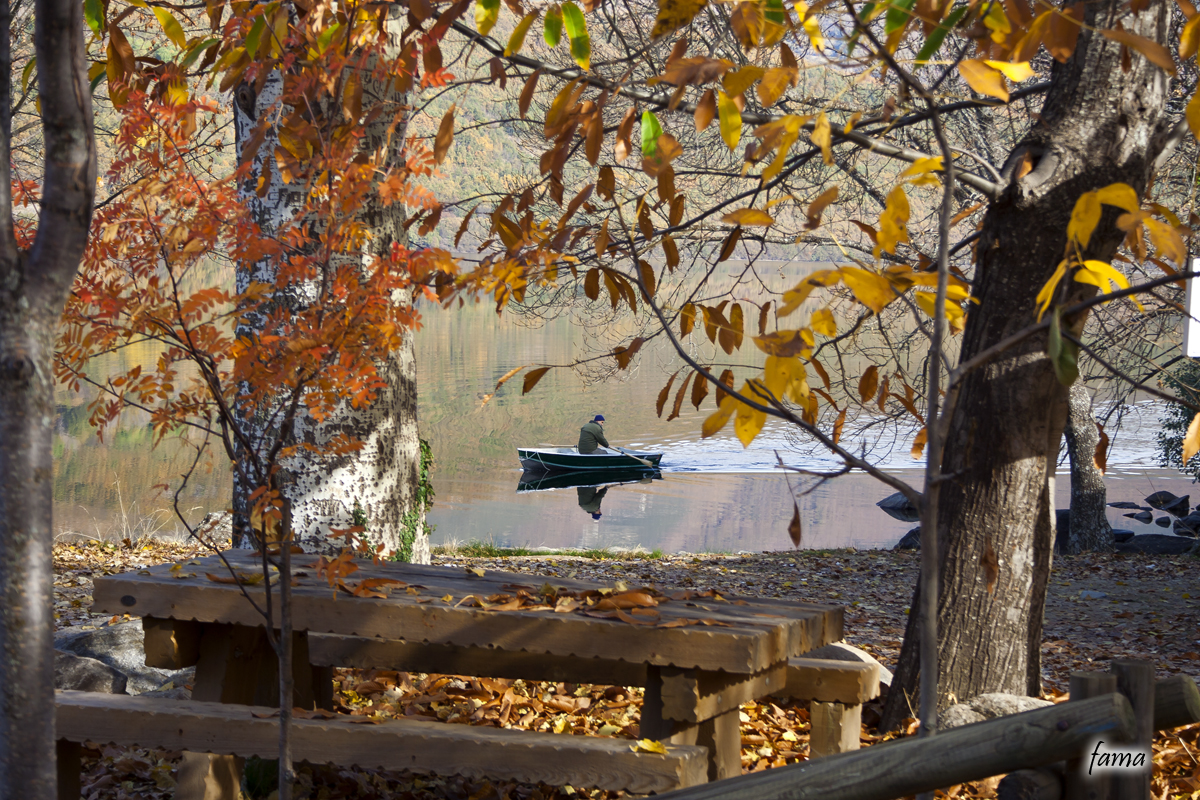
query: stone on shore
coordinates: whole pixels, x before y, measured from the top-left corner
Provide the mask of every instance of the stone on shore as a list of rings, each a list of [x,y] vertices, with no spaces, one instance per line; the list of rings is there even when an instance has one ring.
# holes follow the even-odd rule
[[[1116,547],[1116,553],[1143,553],[1157,555],[1174,555],[1187,553],[1197,546],[1197,540],[1188,537],[1165,534],[1145,534],[1135,536],[1127,542],[1119,543]]]
[[[940,717],[939,728],[947,729],[1054,705],[1051,701],[1020,695],[1001,693],[988,693],[949,708]]]
[[[165,670],[146,666],[142,623],[140,619],[87,631],[63,630],[55,634],[55,649],[99,661],[124,675],[127,679],[126,691],[130,694],[140,694],[155,690],[169,682],[178,687],[191,682],[194,669],[175,671]]]
[[[115,694],[126,694],[127,678],[122,672],[98,660],[61,651],[55,651],[54,668],[55,688],[59,690],[71,690]]]

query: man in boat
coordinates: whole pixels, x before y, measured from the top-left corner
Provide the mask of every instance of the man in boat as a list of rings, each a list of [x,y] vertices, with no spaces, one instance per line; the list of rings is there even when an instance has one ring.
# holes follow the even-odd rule
[[[610,447],[603,433],[604,416],[597,414],[593,419],[581,428],[577,450],[581,454],[587,454],[596,451],[600,445]]]
[[[594,486],[588,486],[586,487],[577,487],[578,502],[579,506],[595,520],[599,520],[602,516],[601,509],[601,503],[608,490],[607,486],[601,488]]]

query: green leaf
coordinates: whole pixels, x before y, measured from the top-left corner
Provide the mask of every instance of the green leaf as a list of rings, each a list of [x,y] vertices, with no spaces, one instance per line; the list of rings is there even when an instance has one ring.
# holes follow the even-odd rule
[[[22,72],[21,85],[23,94],[27,93],[30,80],[34,69],[36,65],[36,57],[32,57],[28,62]]]
[[[476,0],[475,13],[475,19],[478,30],[481,35],[487,35],[498,20],[500,5],[500,0]]]
[[[259,15],[251,26],[244,43],[245,52],[253,58],[256,54],[263,34],[266,28],[266,20],[264,15]],[[331,42],[337,25],[335,24],[321,33],[317,40],[322,52],[326,50]]]
[[[936,54],[950,30],[954,28],[962,18],[967,10],[965,6],[954,11],[931,32],[916,58],[917,63],[926,62]]]
[[[1065,386],[1071,386],[1078,377],[1078,347],[1074,342],[1064,339],[1061,328],[1061,309],[1055,309],[1050,326],[1047,348],[1047,353],[1052,362],[1057,379]]]
[[[782,0],[766,0],[763,7],[764,20],[768,23],[780,26],[786,25],[787,20],[786,11]]]
[[[323,53],[331,46],[334,38],[342,26],[342,22],[335,22],[319,34],[317,42],[320,52]],[[249,36],[245,49],[247,53],[253,54],[249,46]]]
[[[644,158],[652,158],[657,150],[657,143],[659,138],[663,133],[661,125],[655,114],[648,110],[643,112],[641,123],[641,147]]]
[[[505,57],[511,56],[520,52],[523,47],[526,36],[532,24],[538,16],[540,12],[534,11],[525,15],[516,27],[511,35],[504,52]]]
[[[185,69],[192,65],[203,52],[221,41],[217,38],[209,38],[209,39],[196,43],[188,50],[187,54],[180,64],[181,68]]]
[[[563,27],[563,13],[560,6],[554,5],[547,11],[544,19],[543,32],[544,42],[551,48],[555,47],[561,39]]]
[[[164,32],[170,41],[181,49],[186,48],[186,37],[180,24],[169,11],[163,8],[154,7],[152,10]]]
[[[85,0],[84,5],[84,15],[87,23],[97,37],[102,37],[105,27],[102,0]]]
[[[890,34],[902,28],[907,22],[911,16],[910,12],[915,4],[915,0],[893,0],[887,12],[885,22],[885,33]]]
[[[582,69],[586,70],[590,69],[590,39],[583,13],[574,2],[563,3],[561,8],[564,22],[569,39],[572,58]]]

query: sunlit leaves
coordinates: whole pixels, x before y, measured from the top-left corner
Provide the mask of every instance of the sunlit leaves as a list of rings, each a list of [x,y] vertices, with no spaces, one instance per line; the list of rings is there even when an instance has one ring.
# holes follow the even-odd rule
[[[1050,359],[1057,378],[1065,386],[1070,386],[1078,377],[1078,345],[1063,336],[1061,315],[1060,310],[1056,309],[1052,316],[1047,343],[1047,354]]]
[[[748,447],[761,431],[765,424],[767,416],[765,412],[744,403],[738,402],[734,427],[735,434],[744,447]],[[750,381],[746,381],[741,390],[742,395],[750,398],[757,399]]]
[[[984,95],[997,98],[1003,101],[1008,101],[1010,94],[1005,79],[1006,75],[1015,80],[1023,80],[1033,75],[1027,64],[1009,64],[1005,62],[966,59],[958,63],[958,71],[974,91]],[[999,7],[999,3],[993,3],[993,7]]]
[[[878,389],[878,375],[879,371],[877,366],[872,363],[864,372],[860,378],[858,386],[860,401],[864,404],[871,401],[875,396]]]
[[[835,319],[832,312],[829,308],[823,308],[814,312],[810,320],[810,327],[816,333],[830,338],[837,335],[837,327]]]
[[[769,226],[774,223],[774,219],[768,214],[760,209],[752,208],[744,208],[723,215],[722,222],[738,225],[747,226]]]
[[[532,25],[539,16],[539,12],[534,11],[525,15],[514,29],[503,52],[506,57],[519,53],[522,49],[527,35]]]
[[[475,5],[475,20],[478,31],[482,35],[487,35],[491,30],[499,18],[500,0],[476,0]]]
[[[185,48],[187,43],[186,37],[180,24],[170,12],[163,8],[155,7],[152,10],[163,31],[171,42],[181,49]]]
[[[1179,43],[1179,55],[1180,59],[1185,60],[1194,56],[1200,49],[1200,14],[1196,14],[1186,22],[1181,33]]]
[[[105,26],[104,9],[102,0],[84,0],[84,14],[85,20],[89,27],[97,37],[102,37]]]
[[[547,46],[552,48],[557,46],[561,39],[563,28],[563,12],[561,6],[555,4],[549,8],[546,12],[543,23],[543,38]]]
[[[896,293],[891,284],[885,276],[858,267],[841,267],[840,271],[842,279],[858,300],[877,314],[888,304],[896,298]]]
[[[1128,184],[1114,183],[1101,189],[1084,193],[1076,202],[1069,221],[1067,230],[1068,238],[1082,250],[1088,246],[1092,234],[1099,223],[1102,211],[1102,205],[1107,204],[1116,206],[1132,214],[1136,214],[1140,207],[1136,192]]]
[[[1186,465],[1187,461],[1198,452],[1200,452],[1200,414],[1196,414],[1190,422],[1183,440],[1182,451],[1182,464]]]
[[[807,219],[805,225],[805,230],[814,230],[820,226],[822,214],[827,206],[836,201],[839,195],[839,187],[835,185],[824,191],[810,203],[805,213]]]
[[[549,367],[541,367],[529,371],[525,376],[523,380],[522,394],[528,394],[537,384],[541,379],[551,368]]]
[[[821,149],[824,162],[827,165],[833,165],[832,149],[832,136],[830,124],[825,113],[822,111],[817,117],[811,135],[812,142]]]
[[[733,100],[723,92],[718,92],[717,103],[720,130],[721,136],[730,150],[735,150],[740,140],[742,124],[740,112]]]
[[[697,132],[705,130],[717,115],[717,99],[712,89],[705,92],[696,106],[694,114],[694,122]],[[1197,127],[1193,127],[1193,131],[1200,129],[1200,105],[1197,105]],[[1189,115],[1189,122],[1193,119]]]
[[[443,163],[454,138],[454,119],[455,107],[453,103],[445,113],[441,121],[435,138],[434,149],[434,159],[437,164]]]
[[[663,130],[656,115],[652,111],[646,110],[642,115],[640,128],[641,134],[641,148],[643,157],[650,158],[654,156],[658,148],[659,137],[663,135]]]
[[[1100,32],[1107,38],[1120,43],[1144,56],[1153,64],[1174,77],[1177,71],[1173,57],[1169,51],[1159,43],[1147,38],[1125,30],[1105,29]]]
[[[789,150],[798,139],[800,131],[810,118],[796,115],[787,115],[755,129],[754,135],[762,140],[757,151],[764,156],[774,150],[775,157],[762,174],[763,181],[769,181],[778,174],[785,162]]]

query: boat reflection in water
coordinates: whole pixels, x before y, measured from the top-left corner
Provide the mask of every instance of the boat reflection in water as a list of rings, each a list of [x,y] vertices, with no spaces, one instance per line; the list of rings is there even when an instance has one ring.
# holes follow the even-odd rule
[[[525,493],[576,488],[579,507],[596,521],[602,517],[601,504],[610,488],[634,483],[647,484],[663,478],[660,470],[644,469],[582,471],[559,473],[547,473],[543,471],[526,471],[521,474],[516,493]]]

